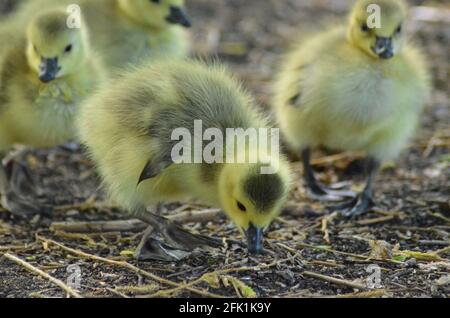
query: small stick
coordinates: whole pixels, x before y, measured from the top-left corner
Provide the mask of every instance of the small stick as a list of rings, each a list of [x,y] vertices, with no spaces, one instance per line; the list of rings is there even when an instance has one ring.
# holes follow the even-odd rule
[[[110,221],[88,222],[55,222],[50,225],[50,230],[54,232],[79,233],[93,233],[116,232],[141,232],[146,229],[148,225],[141,221],[136,219],[130,220]]]
[[[393,219],[397,216],[393,215],[390,215],[386,216],[363,220],[356,221],[357,224],[360,225],[370,225],[378,223],[380,223],[392,220]]]
[[[144,231],[149,225],[137,219],[132,219],[130,220],[108,221],[86,222],[55,222],[50,225],[50,230],[54,232],[77,233],[91,233],[124,232],[131,232],[136,233]],[[208,210],[184,212],[168,217],[168,219],[181,224],[192,223],[202,223],[214,220],[222,211],[218,209],[212,209]]]
[[[320,274],[308,271],[303,271],[302,275],[310,277],[319,279],[339,285],[341,285],[361,290],[367,290],[367,287],[361,284],[353,282],[346,280],[336,278]]]
[[[375,289],[377,290],[372,290],[368,291],[345,294],[340,295],[330,296],[330,298],[372,298],[381,297],[386,295],[386,290],[382,289]]]
[[[315,260],[311,261],[309,261],[308,264],[312,264],[324,266],[331,267],[341,268],[345,268],[345,266],[340,264],[330,262]]]
[[[439,250],[435,251],[435,253],[439,255],[440,254],[446,253],[450,251],[450,246],[448,246]]]
[[[6,246],[0,246],[0,252],[4,252],[4,251],[8,252],[10,251],[25,250],[31,247],[27,246],[28,245],[19,246],[21,245],[8,245]]]
[[[436,218],[438,218],[448,223],[450,223],[450,218],[446,217],[440,213],[438,212],[436,212],[428,211],[427,214]]]
[[[42,277],[48,280],[52,283],[56,285],[66,292],[66,293],[75,298],[81,298],[83,297],[70,287],[60,280],[56,278],[55,278],[25,261],[11,254],[7,253],[6,252],[3,256],[7,259],[16,263],[19,265],[23,266],[25,268],[29,271]]]
[[[140,295],[147,294],[153,292],[154,292],[159,289],[159,285],[153,284],[149,284],[151,285],[133,286],[116,286],[114,290],[121,293],[125,294],[126,293],[136,295]]]
[[[321,251],[329,253],[333,253],[342,255],[355,258],[366,261],[368,261],[369,256],[359,255],[357,254],[340,251],[328,248],[323,248],[308,244],[304,243],[296,243],[297,246],[301,248],[307,248]],[[372,260],[370,261],[388,262],[392,264],[396,264],[397,265],[403,263],[401,262],[390,259],[380,259],[374,258],[369,260]]]
[[[419,240],[419,243],[425,245],[437,245],[446,246],[450,246],[450,241],[438,240]]]
[[[323,233],[323,239],[324,239],[326,243],[330,244],[331,243],[330,238],[328,227],[328,224],[337,216],[337,212],[333,213],[333,214],[323,217],[321,221],[321,230]]]
[[[126,295],[115,289],[114,289],[107,287],[106,290],[107,290],[113,294],[118,296],[122,298],[130,298],[130,297]]]
[[[115,207],[106,202],[96,202],[96,197],[97,196],[93,195],[83,202],[79,203],[58,206],[54,208],[55,213],[56,212],[65,212],[71,210],[75,210],[84,211],[95,208],[102,208],[104,207],[113,208]]]
[[[360,255],[352,253],[344,252],[332,249],[327,248],[323,248],[308,244],[304,243],[296,243],[297,246],[302,248],[306,248],[318,250],[326,252],[339,254],[342,255],[356,258],[360,259],[367,260],[368,256]]]
[[[281,247],[294,255],[298,255],[298,251],[282,243],[277,243],[275,244]]]
[[[323,233],[323,238],[325,242],[329,244],[331,243],[329,235],[328,226],[328,219],[327,217],[323,217],[321,221],[321,230]]]

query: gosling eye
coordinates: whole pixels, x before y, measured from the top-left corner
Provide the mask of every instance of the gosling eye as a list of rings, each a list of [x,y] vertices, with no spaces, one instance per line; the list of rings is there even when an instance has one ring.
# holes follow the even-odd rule
[[[398,34],[402,32],[402,25],[399,25],[397,29],[396,30],[396,34]]]
[[[246,208],[241,202],[237,201],[237,206],[240,211],[245,212],[248,210]]]
[[[69,45],[65,47],[64,52],[66,53],[70,53],[71,52],[73,47],[72,44],[69,44]]]
[[[156,4],[160,4],[161,2],[161,0],[151,0],[149,1]]]
[[[367,24],[368,23],[365,23],[361,25],[361,31],[366,33],[369,32],[370,29],[369,28]]]

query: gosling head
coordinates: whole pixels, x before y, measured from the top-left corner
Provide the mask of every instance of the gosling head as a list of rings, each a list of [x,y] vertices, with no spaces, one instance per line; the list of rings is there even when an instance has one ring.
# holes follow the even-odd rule
[[[222,207],[227,215],[246,236],[249,253],[256,254],[263,252],[263,235],[265,230],[279,214],[286,200],[290,186],[290,177],[287,164],[279,164],[279,170],[272,174],[261,174],[261,164],[228,164],[224,166],[219,176],[219,195]]]
[[[407,7],[403,0],[359,0],[354,7],[350,16],[350,23],[348,33],[348,40],[354,45],[370,56],[379,59],[390,59],[401,52],[405,37],[404,30],[404,26],[407,14]]]
[[[167,27],[167,25],[180,25],[184,27],[191,27],[191,22],[186,12],[184,5],[184,0],[118,0],[120,8],[132,19],[142,24],[149,26],[149,27],[159,29]]]
[[[87,36],[83,28],[84,24],[82,23],[80,28],[70,28],[67,23],[69,14],[62,10],[52,10],[38,14],[29,24],[27,30],[27,58],[29,66],[38,74],[40,80],[44,83],[48,83],[56,79],[75,73],[85,60],[88,50]]]

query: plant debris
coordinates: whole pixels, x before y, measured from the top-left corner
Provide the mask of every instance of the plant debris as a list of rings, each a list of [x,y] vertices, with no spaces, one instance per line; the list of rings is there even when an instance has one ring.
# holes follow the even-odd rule
[[[196,204],[168,204],[163,207],[163,215],[176,218],[190,230],[202,234],[226,239],[224,248],[196,251],[180,262],[136,262],[132,256],[146,227],[133,223],[125,212],[107,202],[92,164],[85,156],[81,148],[73,145],[47,150],[24,151],[17,160],[26,162],[42,190],[44,201],[55,209],[51,216],[37,216],[32,222],[21,220],[0,209],[0,297],[330,297],[350,298],[371,297],[449,297],[450,247],[450,89],[450,25],[447,18],[450,7],[447,1],[422,1],[420,9],[415,10],[411,26],[415,41],[421,44],[429,58],[434,77],[433,97],[426,109],[417,136],[397,162],[386,164],[376,183],[377,209],[352,221],[330,214],[329,206],[307,199],[302,181],[302,167],[295,154],[290,154],[297,180],[285,210],[266,233],[265,255],[249,256],[240,242],[244,239],[231,223],[218,211]],[[292,43],[292,39],[299,40],[333,22],[343,21],[350,2],[343,0],[324,1],[280,0],[234,0],[222,1],[196,0],[187,2],[194,24],[192,37],[196,54],[217,57],[224,61],[256,97],[263,108],[268,109],[271,85],[279,58]],[[361,154],[316,151],[313,162],[319,178],[326,183],[351,180],[361,186]],[[8,0],[4,7],[10,9],[14,1]]]

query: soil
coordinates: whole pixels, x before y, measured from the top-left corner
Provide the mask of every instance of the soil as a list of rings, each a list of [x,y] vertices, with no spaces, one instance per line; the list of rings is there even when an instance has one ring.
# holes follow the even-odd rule
[[[450,98],[449,93],[450,61],[450,5],[445,1],[414,1],[446,15],[447,21],[434,17],[429,21],[422,21],[423,15],[417,14],[411,26],[415,41],[423,46],[431,64],[434,77],[433,96],[424,113],[421,127],[411,145],[396,162],[386,164],[376,183],[376,207],[372,212],[352,220],[342,218],[328,206],[308,199],[301,180],[302,168],[296,157],[293,165],[298,179],[284,212],[269,229],[265,245],[266,253],[258,257],[249,256],[241,245],[229,241],[227,248],[196,251],[186,259],[172,263],[135,261],[131,256],[141,237],[139,232],[82,233],[78,234],[51,231],[49,226],[54,222],[127,220],[126,213],[107,204],[94,168],[78,146],[70,145],[49,150],[24,151],[18,158],[26,163],[44,193],[42,200],[55,209],[50,216],[38,216],[31,220],[22,220],[5,211],[0,211],[0,253],[14,254],[29,264],[70,285],[73,265],[80,269],[80,294],[85,297],[205,297],[212,296],[243,297],[450,297],[450,168]],[[294,39],[299,39],[328,25],[344,21],[349,2],[342,0],[226,0],[187,0],[194,25],[192,35],[195,55],[215,57],[225,62],[245,84],[264,108],[268,108],[271,85],[279,59]],[[46,279],[26,270],[22,265],[0,256],[0,297],[66,297],[66,292]],[[314,153],[318,175],[323,182],[354,180],[356,190],[363,186],[361,160],[357,155],[349,153],[337,156],[322,150]],[[242,236],[223,215],[205,222],[185,224],[189,230],[212,236],[242,241]],[[185,205],[174,204],[164,206],[164,216],[209,208],[193,204]],[[13,11],[14,1],[0,0],[0,7]],[[375,282],[375,289],[369,288],[368,282]],[[378,271],[380,280],[372,279]]]

